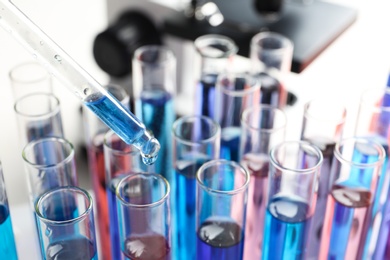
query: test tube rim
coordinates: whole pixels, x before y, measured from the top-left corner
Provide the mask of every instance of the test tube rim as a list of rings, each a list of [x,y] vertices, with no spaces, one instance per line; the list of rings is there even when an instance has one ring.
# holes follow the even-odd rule
[[[189,116],[183,116],[177,119],[173,124],[172,128],[172,132],[174,136],[175,141],[188,146],[200,146],[211,142],[219,138],[221,134],[221,128],[219,124],[214,120],[211,118],[207,116],[199,115],[191,115]],[[176,130],[179,124],[190,119],[199,119],[204,120],[209,123],[214,126],[215,130],[215,132],[208,138],[196,141],[197,142],[189,140],[188,140],[181,137],[177,134]]]
[[[139,154],[141,157],[141,153],[140,150],[133,145],[129,144],[128,144],[121,139],[112,129],[110,129],[105,133],[103,143],[104,149],[108,149],[110,151],[114,154],[121,155],[135,155]],[[108,140],[109,136],[114,136],[118,137],[118,140],[130,148],[132,148],[128,151],[124,151],[116,149],[115,149],[110,145],[108,144]]]
[[[22,96],[15,100],[14,106],[14,110],[19,116],[31,118],[38,120],[43,118],[50,117],[60,112],[60,101],[55,95],[51,93],[41,92],[36,92],[34,93],[30,93]],[[54,109],[53,109],[47,113],[33,115],[23,112],[18,109],[18,106],[19,102],[25,99],[29,98],[33,96],[40,96],[38,95],[42,95],[46,96],[55,101],[54,105],[55,105]]]
[[[16,83],[29,84],[33,84],[41,81],[46,79],[50,79],[51,78],[50,74],[44,67],[40,65],[40,63],[32,61],[29,61],[25,62],[18,64],[12,68],[11,69],[8,74],[10,79],[14,82]],[[27,66],[28,65],[36,65],[44,71],[47,73],[41,77],[37,78],[33,80],[23,80],[19,79],[13,75],[15,72],[15,70],[25,66]]]
[[[150,208],[154,208],[161,205],[162,204],[169,201],[168,199],[170,195],[170,191],[171,191],[170,185],[166,178],[165,178],[160,174],[149,172],[131,172],[133,173],[129,174],[122,178],[116,187],[115,191],[116,197],[120,202],[123,206],[130,207],[140,209]],[[163,196],[158,200],[152,203],[146,204],[136,204],[130,203],[125,201],[120,194],[120,188],[127,179],[132,178],[133,178],[140,175],[144,176],[147,175],[152,176],[162,181],[162,182],[166,188],[164,196]]]
[[[197,170],[196,174],[197,184],[205,190],[210,193],[214,194],[232,196],[242,193],[243,191],[245,192],[248,188],[250,180],[250,174],[248,170],[240,164],[234,161],[232,161],[224,159],[215,159],[209,161],[205,163]],[[216,164],[219,165],[227,164],[236,168],[239,168],[241,172],[243,172],[245,177],[245,181],[241,187],[231,190],[228,191],[220,190],[213,189],[205,185],[203,181],[201,179],[201,173],[207,168],[211,166],[215,166]]]
[[[238,52],[238,47],[234,41],[230,38],[222,35],[216,34],[207,34],[205,35],[199,36],[199,37],[195,39],[194,44],[195,48],[199,54],[203,57],[208,58],[218,59],[222,58],[226,58],[230,57]],[[214,56],[207,55],[202,52],[201,48],[208,45],[200,44],[205,41],[207,41],[205,42],[213,40],[220,41],[220,43],[224,43],[224,45],[228,46],[228,51],[223,52],[222,55]]]
[[[335,104],[334,102],[336,101],[332,100],[332,106],[337,105],[342,109],[343,113],[342,112],[342,117],[337,119],[320,118],[308,112],[309,107],[312,103],[313,102],[319,102],[317,101],[324,102],[324,103],[328,101],[326,101],[322,98],[314,98],[307,102],[304,106],[304,117],[310,119],[317,120],[315,121],[330,122],[337,122],[338,125],[341,125],[345,123],[346,121],[347,112],[346,108],[343,104],[339,103]]]
[[[84,189],[80,187],[74,186],[61,186],[47,191],[41,195],[35,203],[35,212],[39,219],[46,223],[55,224],[69,224],[82,221],[83,220],[88,217],[88,214],[92,211],[93,207],[93,199],[91,195]],[[41,213],[39,209],[39,205],[42,200],[46,197],[50,195],[51,193],[58,192],[61,190],[70,190],[68,189],[75,191],[80,194],[84,195],[87,200],[89,204],[86,208],[82,214],[80,214],[75,218],[74,218],[67,220],[53,220],[45,218]]]
[[[171,49],[162,45],[153,44],[149,45],[145,45],[140,47],[136,49],[133,56],[133,60],[138,62],[143,65],[148,64],[152,64],[149,62],[147,62],[139,58],[141,54],[142,53],[147,50],[152,49],[153,49],[166,52],[167,56],[168,55],[166,59],[165,60],[154,63],[153,64],[153,65],[157,65],[158,64],[160,66],[171,63],[174,64],[175,64],[176,59],[175,55]]]
[[[323,161],[323,155],[320,149],[316,146],[306,141],[305,141],[299,140],[301,141],[286,141],[276,145],[270,150],[269,155],[271,165],[284,173],[307,174],[307,175],[312,174],[318,171],[322,165]],[[275,154],[278,149],[286,145],[295,145],[304,146],[315,152],[318,158],[318,162],[313,166],[308,168],[303,169],[299,169],[295,168],[295,169],[281,165],[281,164],[277,158],[276,154]]]
[[[350,138],[345,138],[336,144],[334,151],[334,154],[337,159],[342,163],[348,164],[352,167],[361,168],[372,168],[380,165],[383,164],[384,160],[385,160],[386,154],[385,150],[381,144],[368,138],[360,137],[348,137]],[[374,162],[368,163],[359,163],[353,162],[347,159],[345,159],[340,151],[341,146],[345,144],[347,142],[352,142],[350,141],[355,141],[355,143],[359,142],[371,145],[375,145],[375,147],[378,152],[378,160]]]
[[[274,106],[266,104],[262,104],[246,108],[243,112],[241,118],[241,124],[251,130],[259,131],[270,134],[270,133],[274,133],[286,128],[287,124],[287,117],[284,111]],[[277,113],[283,116],[284,120],[283,119],[284,123],[283,124],[276,128],[267,129],[263,128],[255,127],[247,123],[247,117],[250,112],[257,110],[259,111],[264,109],[271,111],[278,111]]]
[[[256,91],[260,90],[261,86],[261,83],[259,79],[253,75],[247,72],[241,72],[233,74],[224,72],[219,75],[217,80],[217,84],[216,84],[221,90],[221,91],[227,95],[235,97],[243,97],[247,95]],[[252,80],[254,81],[250,84],[250,88],[245,89],[241,90],[232,90],[226,89],[226,85],[222,84],[221,83],[222,79],[227,78],[230,82],[230,79],[234,77],[235,79],[239,77],[239,76],[243,77],[243,78]]]
[[[26,145],[25,146],[22,151],[22,157],[24,161],[30,165],[39,169],[45,169],[61,167],[66,164],[70,162],[74,159],[74,153],[75,153],[73,144],[66,139],[61,137],[49,136],[51,137],[45,137],[34,140],[30,142]],[[60,142],[60,143],[68,145],[70,147],[68,147],[70,151],[68,155],[61,161],[57,163],[53,164],[40,164],[34,163],[29,160],[28,159],[26,155],[26,149],[27,149],[34,146],[35,144],[46,141],[50,141],[48,140],[55,140]]]
[[[275,32],[267,31],[263,31],[258,33],[252,37],[250,45],[252,50],[255,51],[255,52],[257,56],[257,52],[261,49],[261,50],[281,55],[282,54],[287,51],[288,49],[291,53],[294,47],[293,43],[289,38],[282,34]],[[283,47],[277,48],[275,49],[263,48],[258,44],[260,40],[262,40],[267,37],[271,37],[269,36],[282,42],[283,42]]]

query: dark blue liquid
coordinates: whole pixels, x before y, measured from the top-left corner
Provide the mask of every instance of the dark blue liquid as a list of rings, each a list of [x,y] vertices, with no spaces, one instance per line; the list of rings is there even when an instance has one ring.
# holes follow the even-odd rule
[[[207,116],[211,118],[215,118],[215,95],[216,89],[215,87],[218,75],[216,74],[204,74],[206,75],[202,75],[202,80],[198,83],[196,91],[195,115],[202,115]]]
[[[27,141],[30,142],[38,139],[44,137],[52,136],[57,137],[61,137],[65,134],[63,134],[63,130],[61,118],[61,114],[58,112],[55,116],[49,119],[29,122],[27,126]]]
[[[141,93],[141,98],[137,101],[136,114],[143,122],[148,129],[152,131],[154,136],[160,142],[160,153],[154,165],[156,172],[162,175],[169,180],[172,185],[172,144],[171,129],[175,118],[173,102],[171,95],[164,91],[155,91],[145,91]]]
[[[79,236],[71,237],[64,238],[55,242],[53,242],[47,247],[45,256],[47,260],[97,260],[98,258],[94,244],[90,240],[85,237]]]
[[[241,131],[239,127],[228,127],[223,129],[222,128],[221,139],[221,145],[220,158],[223,159],[230,160],[238,162],[239,158],[239,153],[240,141]]]
[[[266,211],[262,259],[302,259],[305,253],[307,240],[311,224],[311,220],[309,217],[309,205],[303,202],[285,197],[275,197],[270,201]]]
[[[196,160],[195,156],[192,158],[187,158],[190,160],[184,160],[176,162],[176,166],[175,175],[177,186],[175,194],[176,206],[176,233],[173,234],[178,237],[178,254],[174,259],[190,260],[195,259],[196,253],[195,242],[196,244],[196,236],[195,232],[196,228],[196,224],[195,220],[196,216],[196,172],[208,159],[203,158],[203,159]]]
[[[170,252],[171,250],[168,242],[165,237],[159,234],[155,233],[151,233],[149,234],[133,235],[127,238],[124,243],[123,254],[126,260],[170,260],[171,256]]]
[[[266,104],[271,105],[277,107],[283,107],[286,105],[287,99],[287,93],[284,87],[279,80],[264,72],[257,74],[258,78],[259,77],[261,84],[261,89],[260,87],[261,95],[261,99],[260,103],[262,104]]]
[[[13,260],[18,260],[17,253],[14,236],[13,232],[11,219],[9,213],[8,207],[5,205],[0,204],[0,259]]]
[[[222,220],[207,220],[200,226],[198,230],[197,249],[197,259],[202,260],[215,260],[219,259],[228,260],[238,260],[242,259],[243,255],[244,232],[240,226],[236,223],[232,221]]]

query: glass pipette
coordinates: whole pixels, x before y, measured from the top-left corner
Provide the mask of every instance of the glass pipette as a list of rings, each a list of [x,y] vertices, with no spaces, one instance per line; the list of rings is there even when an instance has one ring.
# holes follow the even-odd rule
[[[135,146],[140,150],[144,163],[148,164],[152,164],[156,159],[160,146],[159,142],[149,133],[141,121],[137,118],[116,99],[110,94],[90,75],[51,39],[20,10],[12,2],[5,0],[0,0],[0,25],[14,38],[21,44],[49,71],[82,100],[85,105],[90,109],[105,123],[114,131],[127,143]]]

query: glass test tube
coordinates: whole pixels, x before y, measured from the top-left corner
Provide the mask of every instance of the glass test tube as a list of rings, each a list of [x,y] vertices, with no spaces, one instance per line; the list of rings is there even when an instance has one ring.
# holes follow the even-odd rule
[[[197,243],[197,259],[202,260],[224,259],[227,260],[240,260],[243,256],[243,251],[246,209],[247,195],[248,187],[250,176],[248,171],[237,163],[232,161],[222,160],[214,160],[206,163],[201,166],[197,173],[197,199],[196,204],[197,216],[196,221]],[[225,179],[232,180],[226,183]]]
[[[95,200],[99,202],[94,204],[95,208],[95,213],[97,217],[97,230],[99,234],[99,245],[101,249],[100,252],[102,258],[106,260],[111,260],[110,224],[108,204],[106,190],[106,176],[104,162],[104,148],[103,150],[104,137],[110,128],[106,125],[89,110],[85,110],[83,114],[85,125],[85,136],[87,149],[89,170],[92,182]],[[119,85],[109,84],[104,87],[125,106],[129,108],[129,96],[123,88]]]
[[[320,170],[323,158],[321,152],[317,147],[306,142],[298,141],[288,141],[275,146],[271,149],[269,159],[270,157],[269,181],[264,233],[262,253],[262,259],[303,259],[307,249],[308,237],[311,226],[312,218],[316,204],[316,194]]]
[[[8,202],[5,183],[2,168],[1,161],[0,164],[0,259],[14,260],[18,260],[17,250],[15,242],[15,239],[12,226],[12,222]]]
[[[9,73],[9,77],[12,88],[13,94],[15,100],[25,95],[35,93],[41,93],[39,92],[48,93],[53,93],[52,83],[52,79],[48,71],[42,66],[36,62],[31,61],[19,64],[12,68]]]
[[[197,84],[195,94],[196,101],[195,104],[195,114],[207,116],[214,119],[215,107],[215,89],[218,75],[228,69],[229,62],[231,62],[232,57],[237,53],[238,49],[235,43],[230,38],[220,35],[215,35],[211,34],[198,37],[194,43],[196,49],[201,59],[200,75],[196,83]]]
[[[260,105],[245,109],[241,119],[242,123],[242,128],[240,152],[240,162],[249,172],[251,177],[248,189],[248,196],[245,235],[244,250],[244,260],[261,259],[261,251],[263,243],[264,221],[267,204],[268,189],[269,161],[269,153],[271,148],[284,141],[286,129],[287,119],[285,113],[278,108],[267,105]]]
[[[364,91],[361,96],[355,130],[355,136],[367,138],[381,144],[384,148],[386,153],[386,157],[383,165],[382,172],[379,179],[372,210],[371,224],[367,234],[366,244],[364,250],[363,257],[367,258],[382,259],[390,256],[390,250],[387,245],[387,241],[390,241],[390,227],[388,226],[390,222],[390,204],[387,202],[389,197],[390,175],[388,160],[389,147],[390,109],[390,90],[384,87],[382,88],[371,88]]]
[[[133,61],[133,93],[135,100],[135,113],[144,123],[147,128],[150,129],[153,136],[160,142],[160,153],[154,165],[156,173],[161,174],[169,181],[170,185],[174,185],[174,181],[172,177],[172,141],[171,130],[175,117],[174,102],[173,102],[176,86],[176,59],[172,51],[162,46],[152,45],[148,45],[139,48],[135,51]]]
[[[269,104],[280,108],[284,108],[287,102],[287,91],[283,82],[284,75],[290,71],[292,61],[293,49],[293,44],[290,39],[278,33],[272,32],[260,32],[252,38],[250,46],[250,57],[252,65],[252,72],[258,76],[261,82],[261,104]]]
[[[115,191],[117,186],[121,179],[130,174],[137,172],[143,172],[147,170],[146,168],[152,168],[153,166],[147,166],[143,164],[139,150],[135,147],[124,142],[116,133],[110,130],[104,135],[104,144],[103,148],[104,154],[105,176],[105,193],[106,197],[101,199],[109,204],[106,207],[109,220],[108,227],[111,250],[110,254],[112,259],[121,259],[121,254],[118,219],[117,216],[117,208]]]
[[[377,187],[377,183],[382,167],[385,156],[385,152],[383,148],[380,144],[368,139],[360,138],[349,138],[343,140],[336,145],[334,152],[334,164],[332,167],[330,183],[331,187],[327,204],[325,219],[322,234],[322,239],[320,248],[319,259],[362,259],[368,227],[369,227],[373,201]]]
[[[57,97],[49,93],[32,93],[21,97],[15,101],[14,109],[16,113],[20,138],[20,144],[23,148],[28,143],[39,138],[51,136],[58,137],[62,137],[64,136],[62,123],[60,103]]]
[[[175,171],[174,173],[177,186],[172,188],[172,191],[175,203],[175,213],[173,225],[173,235],[177,242],[174,249],[175,254],[174,259],[191,260],[195,259],[196,255],[196,250],[195,246],[196,240],[196,180],[195,176],[198,169],[206,162],[212,160],[219,158],[220,148],[220,126],[213,120],[205,116],[187,116],[179,118],[175,122],[172,131],[174,137],[173,142],[173,162]]]
[[[118,134],[126,143],[135,145],[141,152],[145,164],[152,164],[157,157],[160,146],[158,142],[146,129],[142,122],[138,119],[104,88],[80,66],[22,12],[10,1],[0,1],[0,25],[15,39],[21,44],[39,61],[79,98],[90,109],[106,124]]]
[[[37,218],[37,223],[39,231],[40,243],[43,259],[47,260],[56,259],[73,259],[94,260],[98,259],[95,230],[92,198],[88,192],[77,187],[60,187],[49,191],[40,196],[35,205],[35,210]]]
[[[309,242],[307,248],[307,253],[306,257],[309,259],[318,259],[318,255],[320,247],[322,229],[324,221],[325,213],[328,197],[330,190],[330,177],[333,160],[333,152],[336,144],[341,140],[346,116],[346,110],[344,106],[333,101],[331,106],[329,106],[330,100],[317,98],[305,104],[303,121],[301,135],[301,139],[315,145],[321,150],[323,157],[323,161],[320,173],[319,185],[317,192],[317,200],[315,212],[312,218],[312,226],[309,237]]]
[[[117,210],[120,233],[120,246],[122,250],[121,259],[141,259],[168,260],[173,259],[171,253],[171,238],[170,215],[170,209],[169,200],[170,188],[169,184],[165,178],[158,174],[150,173],[134,173],[123,178],[119,183],[116,190],[116,196]]]
[[[247,108],[256,105],[260,104],[260,82],[254,77],[248,73],[222,73],[218,78],[216,85],[215,102],[215,119],[221,126],[221,158],[238,162],[239,160],[239,156],[238,151],[240,146],[241,126],[241,116],[243,111]]]

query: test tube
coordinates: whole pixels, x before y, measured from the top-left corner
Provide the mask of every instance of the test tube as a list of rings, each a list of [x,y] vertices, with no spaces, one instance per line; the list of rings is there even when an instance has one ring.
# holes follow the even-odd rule
[[[280,108],[284,108],[287,102],[287,91],[284,85],[284,75],[289,72],[291,67],[293,51],[293,44],[290,39],[278,33],[272,32],[260,32],[253,37],[250,44],[250,56],[252,67],[252,72],[258,76],[261,82],[261,103],[276,106]]]
[[[196,244],[198,260],[211,260],[215,259],[238,260],[242,259],[243,255],[243,251],[246,209],[248,187],[250,176],[248,171],[236,162],[218,159],[210,161],[202,165],[199,169],[196,176],[197,180],[197,193],[196,208],[197,212],[196,223],[197,240]],[[233,181],[226,182],[226,178]]]
[[[122,254],[120,259],[142,259],[165,260],[173,259],[171,253],[170,207],[169,202],[170,186],[166,179],[159,174],[149,173],[136,173],[125,176],[119,183],[116,190],[116,196],[117,210],[120,233],[120,246],[122,250]]]
[[[176,59],[172,51],[166,47],[155,45],[147,45],[137,49],[134,54],[133,63],[133,93],[135,100],[135,114],[143,121],[146,126],[160,142],[160,153],[155,163],[155,172],[161,174],[168,180],[171,185],[175,185],[172,176],[172,141],[171,130],[175,117],[174,99],[176,87]]]
[[[9,73],[9,77],[13,93],[14,99],[17,99],[25,95],[38,92],[49,93],[53,93],[52,84],[52,79],[48,71],[42,66],[39,63],[32,61],[21,63],[12,68]]]
[[[13,37],[21,43],[25,48],[66,86],[70,88],[71,92],[81,99],[84,104],[96,114],[99,118],[119,135],[126,143],[135,145],[141,152],[144,163],[151,164],[156,160],[160,146],[158,142],[146,129],[142,122],[138,119],[115,98],[111,95],[92,77],[38,27],[22,12],[14,5],[9,1],[0,1],[0,25]]]
[[[146,165],[143,164],[139,150],[133,146],[126,143],[113,131],[109,129],[104,136],[104,147],[103,145],[105,172],[106,177],[105,180],[105,192],[106,197],[102,197],[102,201],[108,203],[107,208],[107,212],[109,220],[108,226],[109,236],[111,247],[111,259],[120,259],[122,254],[120,246],[119,227],[117,216],[116,196],[115,191],[118,184],[122,178],[129,174],[148,170]]]
[[[104,137],[110,128],[106,125],[89,110],[85,110],[83,114],[85,125],[85,136],[87,149],[89,170],[92,182],[95,200],[100,202],[94,204],[95,208],[94,208],[97,219],[97,227],[99,242],[100,254],[103,259],[107,260],[111,259],[110,227],[109,213],[106,189],[106,176],[104,162],[104,151],[103,149]],[[129,96],[121,86],[113,84],[109,84],[104,87],[121,102],[125,107],[129,107]]]
[[[196,101],[195,104],[195,114],[214,118],[215,110],[214,98],[215,96],[215,89],[218,75],[228,69],[232,58],[237,52],[238,48],[232,39],[221,35],[209,34],[197,38],[194,43],[196,49],[201,59],[200,75],[197,80],[197,84],[195,94]]]
[[[367,235],[366,243],[364,250],[363,257],[368,258],[379,259],[390,258],[390,250],[387,245],[390,240],[390,229],[389,225],[390,221],[390,205],[388,201],[390,181],[390,173],[388,161],[389,145],[390,110],[390,104],[388,101],[390,97],[390,90],[384,87],[382,88],[371,88],[363,91],[361,95],[357,119],[355,129],[355,136],[367,138],[381,144],[384,148],[386,153],[386,157],[382,168],[382,172],[379,178],[378,184],[373,205],[371,223]]]
[[[39,231],[40,243],[42,254],[44,260],[57,259],[73,259],[96,260],[98,259],[95,230],[92,198],[88,192],[80,188],[68,186],[69,187],[60,187],[49,191],[40,196],[35,205],[35,210],[37,218],[37,223]],[[57,237],[52,235],[57,233]]]
[[[267,203],[269,174],[269,153],[271,148],[284,141],[286,129],[287,119],[285,113],[278,108],[267,105],[259,105],[245,109],[241,117],[242,125],[241,143],[239,155],[241,165],[249,171],[250,175],[250,182],[248,188],[248,196],[245,235],[244,250],[244,260],[261,259],[261,251],[263,243],[264,221]]]
[[[307,249],[308,237],[311,226],[312,218],[316,204],[316,196],[319,174],[323,158],[320,150],[315,146],[303,141],[287,141],[273,147],[270,152],[270,164],[267,203],[264,226],[265,225],[263,240],[262,255],[262,259],[270,259],[274,260],[283,259],[304,259],[305,253]]]
[[[218,77],[215,96],[215,119],[221,126],[221,158],[238,162],[239,160],[239,153],[241,130],[241,116],[243,111],[247,108],[256,105],[260,104],[260,82],[254,77],[248,73],[223,73]]]
[[[385,158],[385,151],[380,144],[368,139],[355,137],[342,140],[336,146],[334,152],[335,160],[332,169],[330,182],[331,186],[327,205],[319,255],[319,259],[362,259],[367,233],[372,215],[372,205],[377,187],[378,178],[381,172],[383,163]]]
[[[60,101],[53,94],[47,93],[32,93],[21,97],[15,101],[14,109],[17,116],[18,127],[20,138],[20,144],[23,148],[28,143],[39,138],[51,136],[58,137],[64,137],[61,114]]]
[[[333,152],[336,144],[341,140],[346,117],[346,108],[341,104],[333,101],[331,106],[329,106],[330,100],[320,98],[316,98],[305,104],[304,110],[304,114],[301,133],[301,139],[315,145],[321,150],[323,157],[323,161],[321,169],[318,189],[317,194],[317,200],[315,212],[312,218],[312,226],[309,237],[309,242],[307,248],[307,259],[318,259],[319,248],[320,249],[322,229],[324,221],[325,213],[328,197],[330,190],[330,177],[333,160]]]
[[[173,236],[177,242],[174,246],[175,259],[192,260],[196,258],[196,250],[195,246],[196,240],[196,172],[203,164],[211,160],[218,159],[220,151],[220,127],[215,121],[208,117],[204,116],[185,116],[176,120],[172,129],[172,133],[174,137],[173,144],[173,163],[175,171],[174,173],[177,186],[172,188],[174,206],[176,207],[173,225]]]
[[[13,230],[11,217],[8,202],[5,183],[2,168],[1,161],[0,163],[0,242],[0,259],[17,260],[18,258],[14,235]]]

